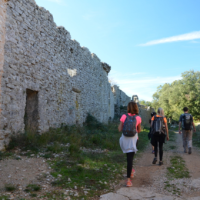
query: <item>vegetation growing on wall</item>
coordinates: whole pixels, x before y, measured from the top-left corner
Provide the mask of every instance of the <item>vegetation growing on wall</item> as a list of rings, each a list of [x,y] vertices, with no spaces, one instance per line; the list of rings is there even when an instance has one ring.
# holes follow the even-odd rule
[[[187,71],[183,73],[182,74],[182,78],[181,80],[177,80],[170,84],[167,83],[162,86],[159,86],[156,93],[154,93],[153,98],[152,106],[157,110],[158,107],[162,107],[164,109],[165,113],[166,116],[175,120],[179,120],[179,118],[180,114],[184,112],[182,111],[185,106],[189,108],[189,112],[194,116],[194,119],[199,120],[200,118],[200,111],[199,113],[200,107],[200,71],[196,71],[190,70],[192,71]]]

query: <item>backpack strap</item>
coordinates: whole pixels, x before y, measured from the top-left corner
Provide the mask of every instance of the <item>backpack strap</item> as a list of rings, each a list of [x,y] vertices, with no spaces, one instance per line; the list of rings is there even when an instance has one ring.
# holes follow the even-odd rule
[[[159,116],[161,117],[157,117],[155,114],[154,116],[154,121],[156,117],[157,118],[162,118],[164,121],[164,117]]]

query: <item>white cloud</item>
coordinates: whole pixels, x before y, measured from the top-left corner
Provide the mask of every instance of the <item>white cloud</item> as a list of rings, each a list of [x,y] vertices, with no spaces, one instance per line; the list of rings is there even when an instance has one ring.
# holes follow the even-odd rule
[[[145,76],[145,75],[146,74],[142,73],[127,74],[120,75],[120,73],[110,71],[112,72],[110,76],[117,84],[120,88],[122,90],[129,96],[131,97],[133,95],[138,95],[139,97],[139,99],[143,99],[151,102],[153,94],[156,92],[158,86],[167,83],[171,83],[176,80],[180,80],[181,76],[158,77]]]
[[[193,32],[185,34],[174,36],[170,37],[157,40],[150,41],[144,44],[140,44],[139,46],[147,46],[159,44],[164,43],[175,42],[180,41],[184,41],[191,40],[200,39],[200,31],[195,31],[197,32]]]

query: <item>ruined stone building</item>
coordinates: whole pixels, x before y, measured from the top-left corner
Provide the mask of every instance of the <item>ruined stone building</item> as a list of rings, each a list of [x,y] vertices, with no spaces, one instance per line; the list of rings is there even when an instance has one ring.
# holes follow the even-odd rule
[[[123,92],[123,91],[119,89],[119,86],[115,85],[112,87],[112,89],[114,96],[114,104],[118,105],[119,106],[127,106],[128,104],[131,100],[132,99]]]
[[[151,118],[151,113],[154,112],[154,108],[149,107],[151,106],[146,106],[142,105],[139,103],[139,99],[138,95],[133,95],[132,97],[132,101],[136,102],[138,104],[139,110],[139,115],[141,116],[142,120],[142,125],[145,127],[150,127],[150,125],[149,121]]]
[[[135,103],[139,103],[139,100],[138,95],[133,95],[132,97],[132,101],[137,102]]]
[[[112,68],[107,64],[102,62],[95,54],[91,54],[87,48],[83,47],[76,41],[71,39],[70,33],[62,27],[57,27],[53,20],[53,16],[46,10],[38,6],[34,0],[0,0],[0,75],[1,79],[0,86],[0,151],[8,143],[10,134],[24,132],[25,129],[29,129],[34,130],[40,133],[47,131],[51,127],[59,127],[62,123],[67,125],[78,124],[82,124],[85,120],[88,113],[96,117],[100,122],[107,123],[109,119],[113,118],[115,114],[120,114],[120,108],[126,106],[131,99],[117,86],[112,87],[108,81],[108,74]],[[146,125],[148,116],[151,111],[140,108],[140,113]],[[134,98],[138,101],[138,96]]]
[[[115,111],[115,115],[119,115],[117,116],[121,115],[120,111],[120,107],[123,106],[127,106],[128,104],[131,100],[131,98],[125,94],[122,90],[119,89],[119,86],[115,85],[112,87],[112,91],[114,95],[114,101]]]
[[[25,128],[35,129],[39,132],[47,131],[51,127],[59,127],[61,123],[68,124],[82,124],[89,112],[101,122],[108,122],[108,119],[114,117],[114,96],[107,76],[111,68],[108,64],[102,63],[96,55],[91,53],[87,48],[83,47],[76,41],[71,39],[70,33],[62,27],[57,27],[53,20],[53,16],[46,10],[36,5],[35,0],[0,0],[0,62],[1,86],[0,95],[1,99],[0,126],[0,150],[8,142],[10,133],[23,132]]]

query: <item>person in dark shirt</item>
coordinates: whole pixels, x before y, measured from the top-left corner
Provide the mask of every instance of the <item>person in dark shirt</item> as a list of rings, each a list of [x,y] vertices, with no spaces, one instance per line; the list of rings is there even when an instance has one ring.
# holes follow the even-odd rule
[[[148,136],[149,139],[151,139],[151,131],[152,129],[151,124],[151,120],[152,119],[149,120],[150,126],[150,130]],[[151,118],[154,117],[152,116],[156,115],[156,112],[152,112],[151,114]],[[154,146],[152,144],[152,151],[153,155],[155,153],[154,149]]]
[[[162,108],[158,108],[157,115],[156,115],[151,118],[151,127],[153,128],[153,132],[151,140],[151,144],[154,146],[155,152],[155,157],[152,163],[152,164],[156,164],[157,160],[158,148],[159,146],[159,160],[160,158],[159,164],[160,166],[163,165],[163,160],[162,162],[163,156],[163,145],[165,142],[165,136],[168,141],[169,139],[169,135],[168,131],[167,120],[165,116],[164,115],[164,110]],[[162,122],[162,126],[158,126],[156,125],[161,125],[160,122]]]
[[[191,154],[192,152],[192,141],[193,129],[195,133],[196,131],[196,129],[193,121],[193,117],[190,113],[189,115],[188,108],[186,107],[183,108],[184,114],[181,114],[179,121],[179,134],[181,134],[181,130],[180,130],[182,126],[182,136],[184,152],[185,153]]]

